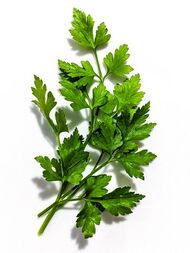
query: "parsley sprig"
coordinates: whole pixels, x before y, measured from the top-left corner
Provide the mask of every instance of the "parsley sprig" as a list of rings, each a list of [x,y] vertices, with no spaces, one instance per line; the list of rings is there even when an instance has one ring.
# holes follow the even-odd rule
[[[85,140],[76,127],[69,137],[61,141],[60,135],[64,132],[70,132],[64,110],[64,108],[55,108],[57,103],[52,93],[47,91],[46,84],[38,77],[34,75],[34,87],[32,87],[32,92],[35,98],[33,101],[46,119],[55,135],[57,142],[57,157],[51,159],[46,156],[38,156],[34,159],[42,166],[44,179],[48,181],[59,181],[61,185],[60,190],[54,203],[39,213],[39,217],[47,214],[38,234],[42,234],[55,213],[68,202],[75,201],[81,201],[83,206],[77,215],[76,226],[81,228],[85,238],[92,237],[96,230],[95,226],[100,224],[102,211],[106,211],[115,216],[130,214],[132,210],[144,196],[136,193],[128,186],[117,188],[108,193],[107,186],[113,177],[100,173],[102,168],[113,162],[117,162],[121,164],[128,175],[137,178],[144,179],[144,175],[142,167],[148,165],[157,156],[145,149],[141,149],[141,141],[148,137],[156,124],[146,122],[150,107],[150,103],[140,106],[139,105],[145,93],[141,91],[140,74],[131,75],[133,68],[128,64],[129,52],[128,46],[124,44],[118,47],[113,53],[111,52],[106,55],[103,61],[105,69],[102,69],[98,56],[98,50],[107,44],[111,37],[104,23],[100,23],[94,33],[94,22],[92,17],[77,9],[74,9],[72,26],[70,32],[74,40],[81,46],[89,50],[94,56],[96,64],[96,70],[89,61],[83,61],[79,64],[59,60],[58,64],[60,72],[60,83],[61,87],[60,92],[64,99],[70,102],[72,109],[76,111],[84,110],[89,110],[90,114],[89,125],[89,131]],[[91,161],[90,154],[86,149],[87,145],[90,145],[101,152],[94,167],[86,177],[83,177],[83,173]],[[121,81],[115,84],[113,92],[109,92],[106,88],[106,78],[114,76],[119,77]],[[90,95],[89,89],[92,89],[92,95]]]

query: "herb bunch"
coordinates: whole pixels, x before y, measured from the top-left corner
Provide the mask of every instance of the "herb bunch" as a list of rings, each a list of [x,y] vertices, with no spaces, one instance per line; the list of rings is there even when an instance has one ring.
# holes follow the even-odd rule
[[[69,132],[66,117],[64,112],[64,108],[57,108],[54,113],[54,109],[57,103],[52,93],[47,91],[46,86],[39,77],[34,76],[34,87],[32,87],[32,92],[35,98],[33,101],[46,119],[55,135],[57,142],[57,157],[51,159],[46,156],[38,156],[34,159],[42,166],[44,179],[50,182],[55,181],[59,181],[61,185],[55,202],[38,214],[39,217],[47,215],[38,233],[42,234],[55,213],[68,202],[75,201],[82,201],[82,208],[77,215],[76,226],[81,228],[85,238],[92,237],[96,230],[95,226],[100,224],[102,211],[106,211],[115,216],[131,214],[132,210],[144,196],[136,193],[128,186],[117,188],[110,192],[106,188],[112,177],[106,174],[101,174],[101,170],[107,165],[113,162],[120,163],[127,174],[132,177],[144,179],[144,175],[142,167],[148,164],[155,159],[156,155],[144,149],[139,151],[141,145],[141,141],[148,137],[156,124],[154,123],[146,123],[150,107],[150,102],[139,108],[139,104],[144,96],[144,92],[140,91],[140,74],[130,75],[133,69],[127,62],[129,56],[127,44],[120,45],[113,53],[108,53],[103,60],[104,68],[102,71],[98,57],[98,50],[107,44],[111,37],[104,23],[101,23],[94,33],[94,22],[92,17],[77,9],[74,8],[72,26],[70,32],[75,42],[87,49],[94,55],[97,72],[89,61],[81,61],[80,65],[60,60],[58,62],[60,73],[60,83],[61,87],[60,92],[64,99],[71,102],[72,110],[79,111],[84,109],[89,111],[90,116],[89,123],[89,131],[85,139],[80,134],[77,128],[71,133],[69,137],[61,141],[60,134],[64,132]],[[100,154],[95,166],[87,176],[83,178],[83,173],[91,161],[90,154],[86,150],[87,144],[99,150]],[[112,93],[106,89],[105,83],[106,79],[114,76],[119,78],[120,82],[115,84],[114,89]],[[88,92],[91,88],[92,93]]]

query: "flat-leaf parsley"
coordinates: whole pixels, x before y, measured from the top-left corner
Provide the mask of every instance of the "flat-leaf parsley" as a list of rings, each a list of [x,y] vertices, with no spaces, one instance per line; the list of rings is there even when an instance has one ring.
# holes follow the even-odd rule
[[[124,44],[120,46],[112,53],[108,53],[103,59],[104,69],[101,68],[97,53],[99,48],[106,45],[111,37],[104,23],[98,25],[96,31],[94,31],[94,22],[92,17],[77,9],[74,9],[72,26],[70,32],[75,42],[89,50],[94,56],[97,69],[88,61],[83,61],[79,64],[59,60],[58,64],[60,72],[60,83],[61,87],[60,92],[64,99],[69,101],[73,110],[78,111],[85,109],[90,113],[89,126],[89,131],[85,140],[76,127],[69,137],[61,141],[60,134],[64,132],[70,132],[64,110],[64,108],[55,109],[57,103],[52,93],[47,91],[46,84],[38,77],[34,75],[34,85],[32,88],[32,92],[35,98],[34,103],[38,107],[54,133],[57,141],[57,158],[50,158],[46,156],[38,156],[34,159],[39,163],[43,170],[43,176],[46,181],[60,181],[61,186],[55,202],[38,214],[39,217],[47,213],[47,215],[38,233],[42,234],[55,212],[67,203],[71,201],[81,201],[82,207],[77,215],[76,226],[81,228],[85,238],[92,237],[96,231],[96,225],[99,225],[101,221],[101,213],[106,211],[115,216],[131,214],[132,210],[145,195],[135,193],[129,186],[119,187],[108,193],[107,187],[110,182],[112,177],[106,174],[101,174],[101,170],[107,165],[113,162],[120,163],[128,176],[137,178],[144,179],[144,175],[142,167],[147,165],[155,159],[156,155],[141,147],[141,141],[150,136],[152,130],[156,124],[146,122],[151,104],[147,103],[143,106],[139,106],[145,93],[141,91],[141,80],[139,74],[130,74],[134,69],[128,64],[129,52],[128,46]],[[88,166],[91,160],[91,154],[86,150],[87,144],[99,150],[100,154],[94,167],[86,177],[83,177],[83,172]],[[108,91],[106,87],[106,78],[110,79],[115,76],[121,80],[114,85],[113,92]]]

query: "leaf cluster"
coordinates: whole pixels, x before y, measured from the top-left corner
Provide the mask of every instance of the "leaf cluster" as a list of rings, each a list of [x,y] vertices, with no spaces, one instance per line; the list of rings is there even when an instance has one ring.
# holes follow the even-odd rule
[[[76,226],[81,228],[85,238],[92,237],[101,221],[101,213],[106,211],[115,216],[130,214],[135,206],[144,198],[144,195],[136,193],[128,186],[120,187],[108,192],[107,187],[111,180],[112,176],[105,174],[101,174],[100,170],[108,164],[113,162],[121,164],[124,172],[130,177],[144,179],[144,173],[143,168],[155,159],[156,155],[146,149],[141,148],[143,140],[149,137],[152,130],[156,124],[147,122],[149,114],[150,106],[149,102],[142,106],[140,104],[145,94],[141,89],[141,79],[139,74],[131,74],[133,68],[128,64],[129,56],[129,49],[126,44],[122,44],[113,52],[109,52],[104,58],[102,63],[104,68],[102,68],[98,58],[98,50],[107,44],[111,37],[104,22],[99,24],[95,30],[93,18],[78,9],[74,9],[72,27],[70,31],[74,41],[91,52],[94,56],[96,67],[87,60],[82,60],[80,64],[59,60],[58,63],[60,74],[60,92],[64,99],[70,102],[72,109],[76,111],[87,109],[90,115],[88,133],[85,139],[80,134],[77,128],[66,138],[62,140],[60,136],[63,132],[70,132],[64,110],[64,108],[55,108],[57,103],[52,93],[47,91],[46,86],[39,77],[34,76],[34,85],[32,88],[32,92],[35,98],[33,101],[38,107],[50,125],[54,133],[57,140],[57,157],[51,159],[46,156],[38,156],[34,159],[42,166],[44,179],[48,181],[60,181],[61,188],[56,200],[51,206],[42,211],[42,214],[49,212],[40,230],[41,234],[57,209],[71,201],[81,201],[82,207],[77,215]],[[100,156],[96,164],[90,173],[84,178],[83,173],[87,167],[91,159],[90,153],[86,151],[87,145],[91,145],[95,149],[100,150]],[[113,92],[108,91],[106,84],[106,78],[114,76],[119,77],[121,81],[117,83],[113,83],[114,87]],[[98,171],[100,175],[95,175]],[[92,89],[92,93],[88,92]]]

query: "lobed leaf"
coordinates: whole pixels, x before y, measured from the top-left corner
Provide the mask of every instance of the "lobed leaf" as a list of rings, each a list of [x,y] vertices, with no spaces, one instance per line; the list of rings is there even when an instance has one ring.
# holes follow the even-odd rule
[[[66,123],[66,120],[64,110],[60,108],[59,110],[58,108],[58,112],[57,110],[55,114],[56,124],[57,122],[56,129],[57,133],[59,134],[63,132],[68,132],[68,127]]]
[[[34,158],[39,164],[40,162],[41,167],[44,169],[43,173],[43,177],[48,181],[62,181],[61,172],[60,167],[58,167],[57,162],[57,160],[55,159],[50,160],[47,156],[38,156]],[[53,168],[54,166],[55,170]]]
[[[92,176],[89,178],[88,179],[85,185],[86,198],[94,198],[101,197],[107,193],[107,189],[105,188],[108,184],[111,179],[111,176],[108,176],[104,174],[97,176]]]
[[[124,44],[119,47],[119,48],[115,50],[114,54],[110,53],[108,53],[104,59],[104,62],[107,68],[107,73],[115,75],[115,76],[124,77],[132,71],[133,69],[131,66],[126,64],[126,62],[129,57],[128,50],[128,46],[125,44]]]
[[[76,225],[77,227],[81,227],[85,238],[87,238],[91,237],[95,234],[96,230],[95,225],[99,225],[101,220],[101,213],[99,209],[89,201],[86,201],[84,206],[80,212],[78,213],[77,218]]]
[[[108,30],[103,21],[98,27],[96,31],[95,42],[95,47],[97,48],[103,46],[110,40],[111,36],[110,34],[107,34]]]
[[[115,111],[117,104],[117,100],[114,95],[107,91],[107,101],[105,105],[104,103],[104,105],[100,107],[100,110],[107,114],[111,116],[112,115],[116,112]]]
[[[64,179],[69,182],[76,185],[79,184],[82,178],[82,173],[88,164],[89,160],[89,153],[85,151],[84,152],[83,139],[81,135],[80,136],[77,129],[75,129],[74,133],[69,137],[64,139],[64,141],[59,150],[59,154],[63,163]]]
[[[142,170],[142,166],[149,165],[149,163],[155,159],[156,157],[156,155],[146,150],[141,150],[143,151],[129,153],[127,154],[123,153],[119,153],[117,157],[116,155],[116,160],[120,162],[122,162],[121,163],[126,171],[129,175],[130,177],[134,177],[133,176],[137,178],[144,179],[144,174]]]
[[[93,108],[101,106],[105,104],[106,104],[107,100],[107,96],[108,92],[106,89],[105,85],[101,82],[97,87],[93,89]]]
[[[61,93],[67,101],[72,101],[71,106],[74,110],[78,111],[82,109],[89,108],[89,106],[86,101],[86,98],[84,94],[81,90],[76,88],[74,84],[68,81],[63,81],[65,82],[61,82],[61,83],[64,88],[60,89]]]
[[[74,40],[80,45],[84,47],[95,48],[94,40],[93,35],[93,31],[94,23],[93,19],[89,14],[88,16],[83,12],[75,8],[73,10],[73,16],[72,27],[70,30],[70,32]]]
[[[117,216],[120,215],[124,215],[132,213],[132,208],[134,208],[140,200],[141,200],[146,196],[142,195],[133,193],[135,192],[130,192],[130,187],[124,187],[122,188],[118,188],[111,192],[105,195],[100,199],[96,199],[95,201],[96,201],[102,205],[105,209],[113,215]]]
[[[114,95],[116,96],[118,103],[118,109],[119,111],[126,108],[129,109],[131,109],[136,106],[140,103],[144,95],[144,92],[140,91],[139,90],[141,86],[140,83],[140,74],[139,76],[138,74],[133,76],[128,80],[127,80],[122,84],[121,85],[119,84],[116,85],[114,91]]]
[[[58,63],[60,71],[60,74],[62,81],[67,80],[75,84],[76,87],[80,87],[92,84],[94,76],[96,75],[94,71],[92,66],[89,61],[81,61],[81,63],[82,67],[81,67],[75,63],[71,63],[71,64],[64,61],[59,60]]]
[[[91,138],[91,144],[97,148],[105,151],[111,154],[111,153],[119,147],[122,146],[122,142],[123,144],[121,133],[119,129],[116,125],[116,121],[112,118],[107,115],[104,115],[104,117],[103,121],[99,124],[99,128],[94,132]]]
[[[34,76],[34,84],[35,86],[30,89],[32,89],[32,93],[36,98],[36,100],[33,100],[33,104],[34,103],[38,106],[41,111],[45,116],[49,117],[49,115],[51,111],[56,105],[57,104],[54,97],[52,93],[50,92],[47,93],[46,86],[40,78],[35,75]]]

